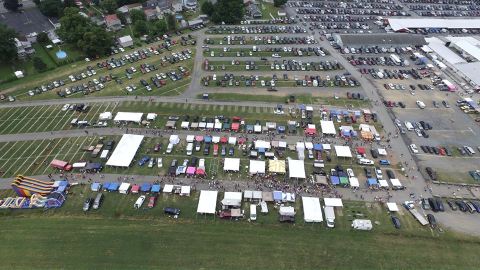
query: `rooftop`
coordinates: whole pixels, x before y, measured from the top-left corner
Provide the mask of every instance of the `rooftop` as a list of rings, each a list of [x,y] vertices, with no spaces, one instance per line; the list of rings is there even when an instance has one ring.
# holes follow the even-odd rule
[[[394,45],[398,45],[405,44],[417,46],[418,45],[425,45],[427,44],[424,37],[422,35],[408,34],[364,34],[360,35],[354,34],[339,34],[338,36],[341,38],[343,45],[366,45],[375,44]]]

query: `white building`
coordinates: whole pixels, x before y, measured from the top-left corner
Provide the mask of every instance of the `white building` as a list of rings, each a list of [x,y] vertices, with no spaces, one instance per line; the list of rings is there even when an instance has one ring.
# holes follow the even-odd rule
[[[129,47],[133,46],[133,40],[131,36],[130,35],[126,35],[128,36],[125,36],[118,38],[118,42],[120,46],[125,47]]]

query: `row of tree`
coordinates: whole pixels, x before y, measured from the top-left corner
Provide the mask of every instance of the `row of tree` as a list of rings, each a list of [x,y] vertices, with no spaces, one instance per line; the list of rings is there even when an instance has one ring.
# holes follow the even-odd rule
[[[245,8],[243,0],[216,0],[218,1],[214,4],[209,1],[205,1],[202,5],[201,10],[204,14],[208,15],[211,21],[217,24],[223,23],[228,24],[238,24],[243,18],[245,14]]]

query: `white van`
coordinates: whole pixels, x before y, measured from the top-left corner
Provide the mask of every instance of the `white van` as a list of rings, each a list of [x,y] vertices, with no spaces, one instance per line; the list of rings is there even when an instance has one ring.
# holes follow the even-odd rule
[[[334,208],[330,206],[325,206],[324,208],[325,216],[327,227],[332,228],[334,228],[335,224],[335,217]]]
[[[173,144],[171,143],[169,143],[166,150],[166,153],[170,154],[173,150]]]
[[[187,156],[191,156],[192,154],[193,147],[193,143],[188,143],[186,149],[186,154]]]
[[[414,128],[411,122],[405,121],[405,123],[404,123],[406,128],[407,128],[408,131],[412,131]]]
[[[257,217],[256,206],[255,204],[250,204],[250,220],[252,221],[256,221]]]
[[[141,206],[142,206],[144,202],[146,197],[144,196],[146,195],[143,195],[139,197],[136,201],[134,205],[134,208],[137,209],[141,208]]]
[[[465,151],[470,155],[474,155],[475,153],[474,149],[472,147],[468,146],[464,146]]]
[[[421,109],[424,109],[426,107],[424,103],[425,102],[423,102],[419,100],[416,101],[417,106]]]

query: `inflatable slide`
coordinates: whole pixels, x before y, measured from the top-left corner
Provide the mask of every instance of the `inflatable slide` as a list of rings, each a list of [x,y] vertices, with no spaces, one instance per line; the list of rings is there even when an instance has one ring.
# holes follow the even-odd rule
[[[24,197],[30,197],[34,194],[38,194],[42,196],[46,196],[53,191],[53,186],[54,182],[47,181],[43,181],[27,177],[21,175],[17,175],[11,185],[13,189],[19,196]]]

